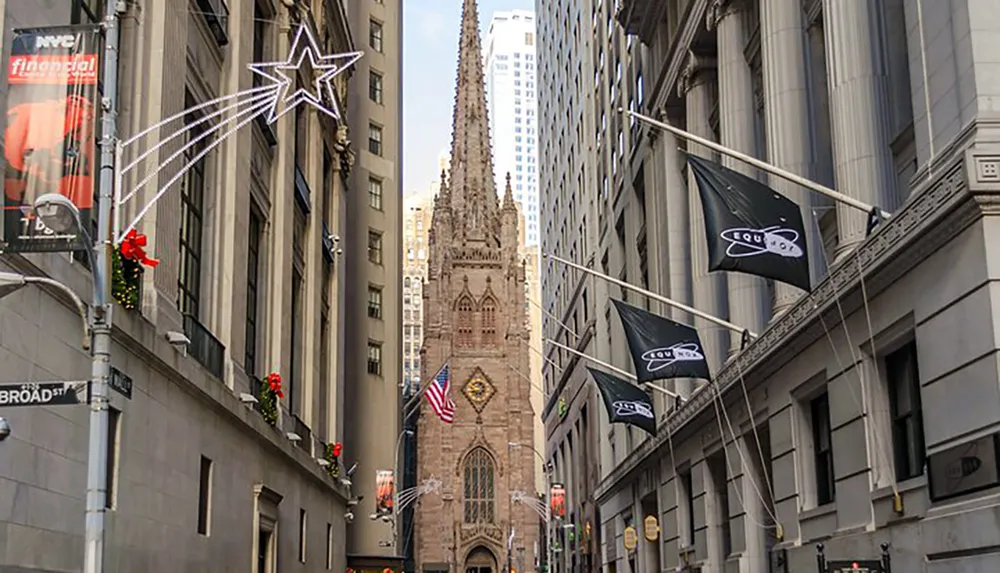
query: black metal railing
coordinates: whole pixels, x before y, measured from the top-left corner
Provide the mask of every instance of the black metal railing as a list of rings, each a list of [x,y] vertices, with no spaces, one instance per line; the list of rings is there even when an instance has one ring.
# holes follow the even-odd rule
[[[260,414],[262,410],[260,402],[265,383],[261,380],[253,376],[250,376],[250,394],[255,397],[258,401],[253,403],[253,409]]]
[[[297,446],[307,451],[308,451],[311,446],[312,438],[312,434],[310,429],[296,414],[294,417],[294,431],[301,439],[295,443]]]
[[[192,315],[184,314],[184,331],[190,342],[188,353],[217,378],[222,378],[225,347],[213,334]]]

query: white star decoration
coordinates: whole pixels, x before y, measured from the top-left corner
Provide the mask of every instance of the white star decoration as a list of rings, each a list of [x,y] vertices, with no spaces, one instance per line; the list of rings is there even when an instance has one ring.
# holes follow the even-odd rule
[[[336,119],[340,119],[340,112],[335,97],[332,79],[350,67],[363,56],[363,52],[354,52],[330,55],[322,55],[309,29],[304,25],[300,25],[290,46],[288,58],[285,62],[253,63],[248,65],[250,71],[272,81],[279,90],[268,112],[267,123],[272,123],[301,103],[306,103]],[[308,56],[315,77],[311,87],[297,87],[296,74]]]

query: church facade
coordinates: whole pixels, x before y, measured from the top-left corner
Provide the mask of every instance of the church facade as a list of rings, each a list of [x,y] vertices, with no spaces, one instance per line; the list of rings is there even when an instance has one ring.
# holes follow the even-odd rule
[[[539,517],[530,506],[517,500],[521,495],[535,496],[533,437],[534,414],[530,401],[530,385],[521,376],[529,370],[529,333],[525,303],[526,266],[518,253],[518,211],[508,182],[502,203],[498,199],[493,174],[476,0],[464,0],[449,177],[442,174],[441,188],[434,205],[429,240],[428,278],[424,290],[424,335],[421,380],[430,381],[445,363],[450,369],[450,396],[455,403],[454,423],[446,424],[435,415],[426,400],[422,400],[417,430],[418,484],[433,477],[442,481],[440,491],[421,496],[414,509],[414,560],[423,572],[493,573],[503,570],[534,571],[539,561]]]

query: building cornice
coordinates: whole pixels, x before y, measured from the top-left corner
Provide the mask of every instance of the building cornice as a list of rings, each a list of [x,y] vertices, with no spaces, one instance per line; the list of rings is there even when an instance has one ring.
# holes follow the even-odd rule
[[[984,214],[999,211],[996,193],[970,192],[970,182],[978,189],[1000,184],[987,179],[993,168],[982,166],[994,162],[1000,165],[1000,152],[960,149],[952,153],[951,160],[935,182],[916,192],[914,197],[893,217],[881,225],[855,252],[832,269],[828,277],[773,324],[741,354],[717,374],[713,382],[724,394],[738,383],[740,372],[749,387],[760,384],[823,335],[823,324],[840,324],[840,312],[847,316],[862,305],[861,282],[863,275],[867,297],[871,299],[952,239]],[[604,502],[637,472],[655,462],[653,454],[666,444],[668,435],[680,441],[697,429],[690,422],[710,410],[716,390],[707,386],[679,408],[676,414],[659,426],[656,436],[648,438],[605,477],[595,493],[599,502]]]

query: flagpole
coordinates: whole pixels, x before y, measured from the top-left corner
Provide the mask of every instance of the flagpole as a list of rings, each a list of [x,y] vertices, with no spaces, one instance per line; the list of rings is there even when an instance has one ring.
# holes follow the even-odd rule
[[[622,287],[633,291],[683,311],[699,317],[740,334],[748,333],[751,338],[757,338],[758,334],[720,318],[647,290],[625,282],[618,279],[551,254],[543,254],[543,257],[549,258],[568,266],[590,274]]]
[[[419,404],[419,400],[423,395],[425,393],[431,382],[433,382],[443,369],[448,363],[450,359],[450,356],[433,376],[427,381],[423,383],[417,394],[410,398],[404,406],[403,408],[404,420],[408,417],[407,411],[411,409],[414,404]]]
[[[561,327],[575,338],[579,339],[581,335],[578,334],[559,319],[551,312],[546,309],[541,305],[530,297],[526,297],[527,301],[542,311],[545,315],[553,320]]]
[[[836,201],[867,213],[871,213],[877,208],[861,201],[820,184],[795,174],[759,160],[753,157],[690,133],[668,124],[630,110],[618,108],[618,112],[627,114],[638,120],[660,128],[680,137],[734,158],[830,198]],[[878,207],[883,219],[887,219],[892,215]]]
[[[523,379],[528,382],[531,387],[539,391],[543,396],[546,400],[551,396],[540,387],[531,380],[528,376],[524,374],[518,369],[511,364],[507,363],[508,367],[521,377]]]
[[[621,375],[634,382],[639,382],[636,376],[626,371],[572,348],[551,339],[546,339],[547,342],[580,357]],[[674,398],[685,399],[676,393],[648,382],[642,385]]]

